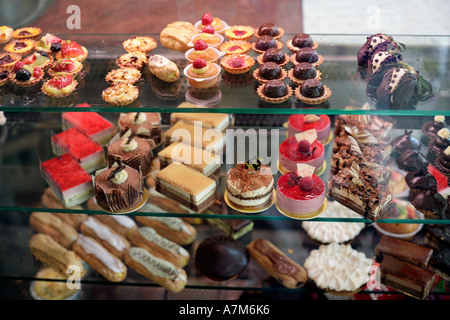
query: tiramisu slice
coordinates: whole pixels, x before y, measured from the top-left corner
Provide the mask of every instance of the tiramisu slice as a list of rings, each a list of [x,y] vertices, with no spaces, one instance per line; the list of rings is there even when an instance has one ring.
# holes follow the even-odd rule
[[[162,150],[157,154],[160,161],[160,169],[164,168],[173,162],[179,162],[209,177],[217,176],[220,171],[220,157],[210,152],[198,147],[178,142],[174,142]]]
[[[192,169],[185,165],[178,163],[173,163],[156,173],[156,190],[162,194],[179,202],[195,212],[200,213],[213,204],[216,198],[216,182],[202,174]]]

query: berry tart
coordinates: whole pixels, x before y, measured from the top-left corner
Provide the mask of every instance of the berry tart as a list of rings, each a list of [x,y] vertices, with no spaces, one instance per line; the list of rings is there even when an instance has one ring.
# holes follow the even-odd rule
[[[319,215],[327,208],[326,187],[321,178],[314,174],[314,167],[303,164],[299,164],[296,170],[284,174],[277,180],[276,197],[276,207],[282,214],[295,219],[310,219]]]
[[[53,57],[48,54],[47,52],[40,50],[38,50],[31,55],[23,59],[23,63],[31,65],[34,67],[38,67],[42,69],[43,70],[47,69],[52,63],[53,61]]]
[[[266,62],[262,64],[261,64],[258,69],[255,69],[253,73],[254,78],[260,83],[263,84],[269,81],[270,80],[275,80],[273,79],[281,80],[285,79],[287,75],[287,71],[278,64],[274,62]]]
[[[238,54],[240,55],[229,55],[221,59],[220,63],[224,69],[228,72],[232,74],[240,74],[247,73],[252,68],[255,63],[255,60],[251,56],[243,54]]]
[[[308,34],[303,33],[299,33],[299,34],[294,35],[292,39],[288,40],[286,44],[289,49],[293,52],[297,52],[300,48],[309,47],[314,49],[314,50],[318,48],[318,46],[317,42],[313,40],[311,36]]]
[[[289,69],[288,74],[289,79],[295,84],[299,86],[305,81],[309,79],[312,79],[321,80],[321,71],[316,69],[311,63],[307,62],[303,62],[296,64],[293,68]]]
[[[303,47],[305,48],[300,48],[297,52],[291,55],[291,62],[295,65],[302,62],[306,62],[310,63],[315,67],[317,67],[322,64],[323,60],[323,57],[314,49],[310,47]]]
[[[63,58],[65,59],[60,59],[56,61],[51,64],[48,70],[48,74],[53,77],[56,73],[57,74],[63,73],[72,75],[72,77],[76,77],[81,71],[83,67],[83,64],[79,61],[75,59]]]
[[[224,53],[215,48],[209,47],[207,43],[204,40],[200,39],[195,41],[194,45],[195,46],[187,51],[186,50],[185,56],[187,60],[191,63],[195,60],[199,58],[203,58],[206,61],[217,63],[218,59],[224,55]]]
[[[294,114],[289,116],[288,123],[288,137],[291,137],[298,133],[310,130],[315,129],[317,136],[317,140],[319,140],[322,144],[326,144],[330,137],[331,131],[330,125],[331,123],[329,116],[323,114],[319,115],[311,114]]]
[[[0,87],[8,83],[9,81],[9,75],[10,71],[8,70],[1,70],[0,68]]]
[[[252,47],[251,43],[246,41],[240,40],[233,40],[222,43],[218,49],[223,52],[227,55],[236,54],[247,54],[250,50]]]
[[[12,37],[12,34],[14,30],[11,27],[7,26],[0,26],[0,44],[9,42]]]
[[[202,16],[201,20],[197,21],[194,25],[199,31],[203,30],[205,26],[212,26],[217,33],[222,34],[227,28],[228,30],[228,24],[224,21],[217,17],[213,17],[210,13],[206,13]]]
[[[270,36],[276,39],[280,39],[284,34],[285,33],[284,29],[278,26],[271,22],[265,22],[259,26],[255,32],[255,37],[260,38],[263,36]]]
[[[23,27],[25,28],[20,28],[13,31],[12,36],[14,39],[28,39],[38,37],[42,32],[42,30],[40,28],[36,27]]]
[[[297,164],[307,164],[307,165],[315,168],[315,174],[320,175],[324,171],[326,163],[324,159],[324,146],[318,141],[315,129],[311,129],[297,134],[284,140],[281,144],[279,150],[279,168],[280,172],[285,173],[291,171],[295,171],[297,168]]]
[[[123,84],[135,84],[141,77],[141,71],[135,68],[129,67],[123,67],[116,69],[112,70],[107,74],[105,78],[106,82],[110,84],[110,85]]]
[[[56,36],[48,33],[41,37],[41,38],[36,44],[36,49],[39,50],[45,51],[45,52],[54,54],[60,51],[61,49],[63,40]]]
[[[67,41],[62,42],[61,49],[57,54],[57,59],[65,59],[63,58],[75,59],[81,62],[82,62],[87,58],[88,54],[88,50],[83,46],[74,41],[67,40]]]
[[[9,75],[9,80],[13,83],[20,86],[24,87],[28,87],[33,86],[39,83],[43,79],[44,75],[44,71],[40,68],[25,64],[23,61],[18,61],[14,66],[12,71]]]
[[[252,48],[255,52],[259,54],[263,54],[266,51],[271,48],[276,48],[281,50],[283,48],[283,44],[282,42],[277,40],[273,37],[268,35],[263,35],[257,39],[257,41],[252,43]]]
[[[130,67],[138,69],[142,69],[148,62],[148,57],[145,53],[136,51],[137,52],[130,52],[122,55],[117,59],[116,60],[116,64],[120,67]]]
[[[193,61],[193,63],[189,65],[184,69],[184,73],[188,79],[190,85],[196,88],[209,88],[217,84],[219,76],[221,70],[220,66],[216,64],[211,62],[207,62],[203,59],[200,58]]]
[[[288,62],[289,64],[289,59],[288,55],[282,52],[281,49],[275,48],[271,48],[267,50],[264,53],[259,55],[257,59],[258,63],[261,65],[267,62],[272,62],[277,63],[280,67],[284,67]]]
[[[293,91],[291,87],[285,84],[282,80],[274,79],[260,85],[257,89],[257,93],[260,98],[265,102],[277,104],[282,103],[289,99],[293,95]]]
[[[13,53],[18,54],[24,56],[30,54],[34,49],[35,45],[35,41],[30,39],[23,39],[19,40],[16,40],[12,41],[5,45],[4,50],[8,53]]]
[[[300,86],[295,89],[295,94],[297,98],[301,101],[306,104],[314,105],[319,104],[324,102],[332,95],[332,91],[326,86],[322,84],[320,80],[314,79],[308,79],[303,82]]]
[[[137,99],[139,95],[139,91],[138,87],[131,84],[117,84],[107,88],[102,91],[102,97],[104,101],[115,106],[123,106],[128,105],[132,103]]]
[[[60,73],[62,74],[56,74],[50,79],[45,82],[42,87],[42,92],[47,95],[51,97],[58,98],[66,97],[70,95],[75,89],[78,83],[70,74]]]
[[[230,40],[240,40],[247,41],[251,39],[255,32],[255,30],[253,27],[241,25],[234,25],[236,26],[232,26],[225,30],[224,35]]]
[[[0,56],[0,70],[11,70],[17,62],[21,60],[22,58],[22,56],[18,54],[8,53],[1,53]]]
[[[123,44],[124,49],[128,52],[137,52],[135,51],[141,52],[148,53],[157,47],[157,43],[156,40],[150,37],[144,36],[137,36],[135,37],[124,41]]]

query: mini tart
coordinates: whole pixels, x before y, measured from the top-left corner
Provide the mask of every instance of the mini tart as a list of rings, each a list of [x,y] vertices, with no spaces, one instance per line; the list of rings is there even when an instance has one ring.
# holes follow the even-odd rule
[[[63,88],[59,89],[52,86],[50,81],[56,77],[60,76],[62,77],[69,76],[71,75],[63,74],[58,74],[51,78],[45,82],[42,86],[41,91],[46,95],[55,98],[61,98],[69,96],[74,91],[78,84],[78,83],[74,78],[72,81],[69,85]]]
[[[8,83],[9,81],[9,75],[10,71],[8,70],[0,70],[0,87]]]
[[[46,70],[53,62],[54,59],[53,56],[49,55],[48,56],[45,62],[39,65],[35,64],[37,63],[35,62],[38,57],[41,56],[39,52],[37,51],[31,55],[25,58],[24,57],[24,62],[27,63],[27,59],[32,58],[33,62],[30,64],[34,67],[38,67],[42,69],[42,70]]]
[[[291,39],[286,42],[286,45],[291,51],[295,53],[296,52],[300,50],[301,48],[293,46],[292,43],[292,39]],[[311,48],[315,50],[316,49],[318,48],[318,44],[317,42],[313,40],[313,46]]]
[[[256,42],[253,42],[252,44],[252,48],[255,52],[259,54],[263,54],[265,51],[266,50],[261,50],[257,49],[255,45],[256,45]],[[277,48],[281,50],[283,47],[284,46],[283,43],[277,40],[276,41],[276,45],[277,43],[276,48]]]
[[[57,74],[63,73],[70,74],[74,77],[80,73],[83,67],[83,65],[80,61],[71,59],[59,59],[52,63],[48,70],[48,74],[51,76],[55,76]],[[75,68],[71,71],[54,70],[61,64],[65,64],[64,63],[70,64],[74,64]]]
[[[42,31],[40,28],[36,27],[26,27],[18,29],[17,29],[12,33],[12,37],[15,39],[26,39],[35,38],[39,36],[42,32]]]
[[[257,89],[257,93],[260,98],[267,103],[278,104],[282,103],[288,100],[293,94],[293,89],[288,85],[286,85],[288,92],[286,96],[276,98],[268,97],[264,94],[264,85],[266,84],[261,84]]]
[[[89,53],[85,46],[81,46],[81,48],[83,52],[84,53],[75,57],[67,57],[63,54],[62,49],[56,53],[56,58],[57,60],[62,59],[66,59],[66,58],[78,60],[80,62],[82,62],[87,58]]]
[[[124,41],[123,44],[124,49],[128,52],[142,52],[147,53],[151,51],[157,47],[157,43],[156,40],[150,37],[144,36],[137,36]]]
[[[130,67],[138,69],[142,69],[147,63],[148,61],[148,57],[145,53],[136,51],[137,52],[130,52],[122,55],[117,59],[116,60],[116,64],[120,67]]]
[[[281,27],[277,26],[279,33],[277,36],[273,36],[273,38],[277,40],[281,38],[285,33],[285,30]],[[255,37],[259,38],[263,35],[258,35],[257,29],[254,34],[255,36]]]
[[[102,91],[102,96],[103,100],[110,104],[117,106],[125,106],[130,104],[136,100],[139,95],[139,91],[137,87],[131,84],[119,84],[110,87]]]
[[[288,78],[296,85],[301,85],[305,80],[301,80],[294,77],[293,72],[294,71],[292,67],[287,73]],[[316,70],[316,77],[312,79],[322,80],[321,76],[323,74],[318,70]]]
[[[141,73],[138,69],[130,67],[125,67],[121,68],[112,70],[106,75],[105,79],[110,85],[125,84],[133,84],[137,82],[141,77]]]
[[[321,65],[323,61],[323,59],[322,55],[319,54],[318,57],[318,61],[317,61],[313,63],[310,63],[315,67],[317,67]],[[296,60],[296,55],[295,53],[291,55],[290,60],[294,65],[299,64],[297,63],[301,63]]]
[[[33,86],[37,84],[43,79],[44,75],[44,71],[42,69],[39,77],[37,78],[33,77],[33,74],[30,79],[26,81],[20,81],[16,79],[16,73],[12,72],[8,75],[9,77],[9,81],[19,86],[24,87],[29,87]],[[38,67],[33,67],[33,69],[36,68],[40,68]]]
[[[35,41],[30,39],[21,39],[19,40],[15,40],[5,45],[4,50],[9,53],[13,53],[21,55],[26,55],[30,54],[33,50],[35,46]]]
[[[247,72],[252,68],[255,63],[255,59],[250,56],[244,54],[240,54],[238,55],[228,55],[223,58],[220,62],[220,63],[225,70],[230,73],[235,74],[242,74]],[[237,65],[236,62],[240,62]],[[240,60],[238,61],[235,60]],[[241,64],[242,61],[242,66]]]
[[[315,98],[311,98],[305,97],[300,93],[300,86],[296,87],[294,93],[295,96],[301,101],[306,104],[312,105],[316,105],[324,102],[332,95],[332,91],[325,85],[324,86],[325,92],[323,96]]]
[[[225,30],[224,35],[230,40],[241,40],[248,41],[255,34],[255,30],[253,27],[249,26],[239,25],[235,25],[237,26],[232,26]]]
[[[1,53],[0,55],[0,59],[4,58],[13,61],[5,63],[4,64],[0,64],[0,70],[9,70],[13,68],[14,64],[22,59],[22,56],[18,54],[10,53]],[[9,58],[7,57],[5,56],[9,56]]]
[[[13,30],[14,29],[8,26],[0,26],[0,44],[9,42],[12,37]]]
[[[250,50],[252,47],[251,43],[247,41],[241,40],[233,40],[222,43],[218,49],[223,52],[227,55],[236,54],[247,54]]]
[[[260,76],[259,73],[259,69],[255,69],[253,72],[253,77],[261,84],[267,83],[269,81],[274,79],[266,79]],[[276,79],[283,80],[287,77],[288,72],[283,68],[281,68],[281,77]]]
[[[285,57],[285,61],[282,63],[277,64],[281,67],[283,67],[287,65],[290,61],[290,59],[289,55],[285,54],[284,53]],[[257,56],[257,62],[261,65],[265,63],[267,61],[263,61],[264,52]]]

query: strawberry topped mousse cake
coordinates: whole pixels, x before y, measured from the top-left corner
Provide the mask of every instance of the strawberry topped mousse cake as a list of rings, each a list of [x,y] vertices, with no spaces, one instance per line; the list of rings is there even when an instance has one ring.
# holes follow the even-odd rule
[[[314,167],[304,164],[298,164],[296,170],[284,174],[278,179],[276,191],[276,205],[279,211],[284,214],[291,217],[301,219],[309,219],[321,213],[321,208],[323,207],[326,200],[326,187],[324,182],[318,176],[314,174]]]
[[[315,129],[311,129],[306,131],[298,133],[293,136],[288,138],[281,143],[279,150],[279,168],[282,173],[284,173],[297,170],[297,164],[306,164],[315,168],[315,173],[318,174],[323,171],[325,162],[324,157],[324,146],[317,140],[317,134]]]
[[[293,136],[298,133],[313,129],[315,129],[317,134],[317,138],[320,142],[324,144],[326,142],[330,135],[331,130],[330,125],[330,117],[324,114],[319,115],[311,114],[294,114],[289,117],[288,122],[288,135],[289,137]]]

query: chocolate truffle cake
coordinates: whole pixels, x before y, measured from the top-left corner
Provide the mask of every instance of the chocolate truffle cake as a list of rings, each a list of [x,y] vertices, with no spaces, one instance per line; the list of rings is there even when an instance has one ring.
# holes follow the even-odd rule
[[[445,116],[439,115],[438,116],[434,116],[433,120],[425,122],[423,125],[421,129],[424,135],[425,136],[421,139],[426,143],[427,143],[432,140],[436,137],[438,131],[446,127],[447,125],[445,121]]]
[[[261,60],[263,63],[268,62],[273,62],[278,64],[279,65],[284,65],[288,62],[288,58],[286,54],[282,52],[282,50],[278,48],[271,48],[267,50],[262,54]]]
[[[322,58],[315,49],[314,49],[310,47],[303,47],[305,48],[301,48],[295,53],[291,56],[291,60],[295,66],[296,63],[306,62],[313,64],[315,67],[321,64],[322,60]]]
[[[428,190],[437,191],[437,181],[435,177],[426,169],[421,169],[417,171],[412,171],[407,173],[405,177],[405,181],[408,187],[413,191],[423,191]]]
[[[423,191],[411,191],[408,197],[408,199],[411,203],[417,210],[421,212],[427,217],[435,218],[439,218],[446,205],[446,201],[443,196],[439,193],[435,191],[431,190],[427,190]]]
[[[277,39],[276,41],[274,37],[267,35],[262,35],[254,44],[254,48],[259,51],[262,52],[264,52],[271,48],[277,48],[278,46]]]
[[[122,136],[129,128],[138,138],[151,139],[154,141],[154,144],[158,144],[161,140],[161,115],[158,113],[149,113],[134,112],[130,113],[122,113],[118,120],[118,124],[120,128]]]
[[[397,53],[399,56],[401,51],[399,44],[397,44],[391,36],[382,33],[378,33],[373,35],[369,36],[364,44],[359,50],[357,56],[357,60],[358,66],[363,66],[363,67],[367,66],[369,59],[375,54],[380,51],[391,51]]]
[[[403,153],[404,151],[409,149],[414,150],[419,150],[421,146],[420,141],[412,135],[413,130],[405,130],[403,135],[401,135],[392,140],[391,143],[393,150],[392,155],[395,157]]]
[[[368,83],[372,86],[378,86],[382,80],[387,71],[393,68],[398,67],[398,60],[397,56],[386,51],[379,51],[369,59],[368,66],[368,75],[367,79]],[[391,81],[400,76],[401,75],[393,75],[393,79]]]

